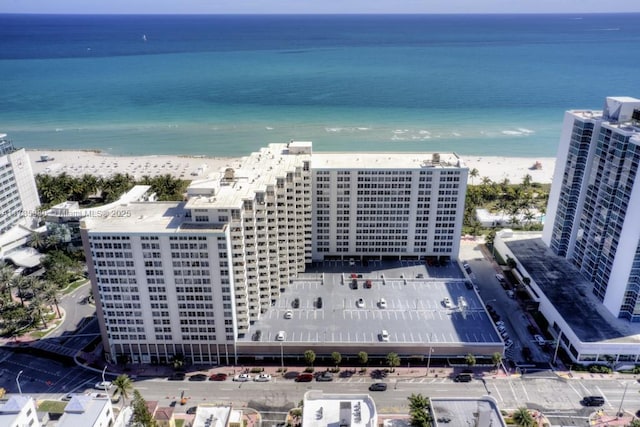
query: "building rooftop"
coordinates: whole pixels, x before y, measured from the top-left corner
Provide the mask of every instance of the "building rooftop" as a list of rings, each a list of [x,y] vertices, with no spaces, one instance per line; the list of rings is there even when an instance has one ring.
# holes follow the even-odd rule
[[[356,345],[366,343],[382,344],[380,335],[383,329],[389,332],[388,345],[432,343],[438,345],[465,343],[503,345],[475,290],[466,288],[462,273],[455,264],[445,267],[437,267],[438,273],[450,278],[430,277],[423,262],[416,261],[412,267],[395,261],[366,267],[358,266],[343,268],[354,273],[337,272],[340,268],[328,261],[311,273],[309,269],[292,282],[276,303],[252,327],[252,331],[261,330],[260,341],[273,344],[279,331],[285,331],[285,343],[317,343],[324,342]],[[249,342],[256,336],[246,336],[240,341]],[[449,299],[452,308],[444,307],[445,298]],[[367,280],[371,280],[371,288],[364,288]],[[386,302],[386,308],[380,307],[381,298]],[[318,298],[322,298],[322,307],[318,309]],[[359,284],[356,290],[353,285],[354,279]],[[285,314],[290,311],[291,319],[285,318]],[[461,310],[461,304],[466,304],[466,308]],[[296,299],[299,307],[294,308]],[[362,305],[357,304],[361,297]]]
[[[640,324],[630,322],[613,316],[592,293],[593,286],[567,259],[557,256],[545,245],[540,236],[529,233],[516,233],[511,237],[502,239],[518,261],[545,294],[548,299],[582,342],[601,342],[636,343],[640,342]]]
[[[206,223],[196,224],[186,217],[188,213],[184,208],[184,202],[155,202],[151,203],[145,202],[136,203],[122,204],[108,211],[96,210],[95,215],[87,215],[81,222],[81,227],[100,232],[130,232],[177,233],[196,229],[202,232],[209,230],[213,232],[221,232],[226,224]]]
[[[500,412],[496,400],[486,395],[485,397],[479,399],[461,398],[431,398],[431,405],[434,416],[439,425],[464,426],[491,427],[506,427],[506,424]]]
[[[431,168],[464,168],[464,161],[454,153],[400,153],[378,153],[374,152],[368,153],[356,153],[349,155],[349,153],[324,153],[314,153],[312,159],[312,168],[317,169],[408,169]]]
[[[58,427],[94,426],[107,405],[110,407],[111,403],[109,398],[96,398],[86,395],[74,395],[65,408],[65,410],[58,423]]]
[[[304,400],[302,420],[302,427],[309,427],[343,426],[354,427],[377,427],[377,414],[375,404],[371,396],[364,394],[349,394],[327,393],[317,390],[312,390],[305,393]]]
[[[232,409],[231,407],[225,406],[198,405],[192,425],[192,427],[226,427],[229,421],[240,421],[242,417],[242,411]]]

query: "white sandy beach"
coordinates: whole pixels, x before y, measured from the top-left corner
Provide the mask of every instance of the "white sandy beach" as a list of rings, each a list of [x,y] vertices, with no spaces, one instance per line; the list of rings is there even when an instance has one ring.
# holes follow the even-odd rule
[[[112,156],[89,151],[28,150],[34,174],[48,174],[57,175],[64,172],[72,176],[87,174],[106,177],[118,173],[127,173],[139,179],[146,175],[151,177],[159,175],[170,174],[175,177],[190,180],[205,177],[208,173],[228,167],[238,168],[240,158],[215,157],[195,157],[170,155],[138,156]],[[556,158],[536,158],[481,156],[462,156],[466,166],[471,170],[475,168],[479,173],[477,178],[469,178],[469,184],[479,184],[485,176],[498,183],[506,178],[512,183],[521,183],[524,176],[530,174],[533,182],[544,183],[551,183]],[[533,170],[532,166],[538,160],[542,165],[541,169]],[[41,161],[41,156],[47,156],[48,161]]]

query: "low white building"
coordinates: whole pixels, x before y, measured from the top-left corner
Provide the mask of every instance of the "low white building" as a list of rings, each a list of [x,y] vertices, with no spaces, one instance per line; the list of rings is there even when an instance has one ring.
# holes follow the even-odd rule
[[[242,420],[243,412],[239,410],[235,410],[229,406],[198,405],[196,412],[195,417],[191,425],[193,427],[240,427],[242,424]]]
[[[35,403],[33,398],[29,396],[19,395],[15,395],[10,397],[6,403],[0,406],[0,426],[7,427],[21,427],[25,426],[34,427],[40,427],[41,425],[37,416]]]
[[[115,422],[113,410],[110,398],[106,397],[94,397],[86,395],[74,395],[71,400],[67,405],[64,412],[57,425],[59,427],[111,427]]]
[[[303,406],[302,427],[322,427],[329,426],[356,427],[378,427],[378,418],[375,403],[371,396],[367,394],[359,394],[325,393],[319,390],[312,390],[305,393]]]

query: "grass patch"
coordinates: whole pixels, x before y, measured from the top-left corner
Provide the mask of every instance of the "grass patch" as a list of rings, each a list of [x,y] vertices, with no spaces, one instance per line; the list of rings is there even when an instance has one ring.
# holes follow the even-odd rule
[[[88,283],[89,279],[82,277],[68,284],[62,291],[64,294],[68,294],[74,291],[86,283]]]
[[[175,419],[175,426],[178,427],[183,427],[185,422],[185,420],[183,419]]]
[[[67,402],[50,400],[46,400],[39,403],[37,407],[38,411],[53,413],[57,413],[61,414],[64,413],[64,410],[67,405]]]

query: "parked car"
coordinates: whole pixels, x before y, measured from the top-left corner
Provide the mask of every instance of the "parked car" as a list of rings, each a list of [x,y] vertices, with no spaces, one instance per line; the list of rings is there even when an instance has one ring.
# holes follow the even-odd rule
[[[372,391],[386,391],[387,389],[387,384],[385,383],[374,383],[369,386],[369,390]]]
[[[422,273],[420,273],[416,275],[416,278],[424,278],[424,274]]]
[[[217,374],[212,374],[209,379],[211,381],[226,381],[228,377],[228,375],[224,373],[215,373]]]
[[[109,381],[102,381],[95,384],[94,388],[100,390],[108,390],[112,387],[112,383]]]
[[[368,280],[365,281],[364,288],[367,288],[368,289],[372,288],[372,281],[368,279]]]
[[[290,310],[289,310],[285,312],[284,317],[286,319],[292,319],[293,315],[293,312]]]
[[[543,346],[545,345],[546,341],[541,335],[536,334],[535,336],[534,334],[534,339],[538,345]]]
[[[351,289],[357,290],[358,288],[358,282],[356,278],[354,278],[353,280],[352,278],[351,285]]]
[[[285,331],[279,331],[276,335],[275,340],[278,341],[284,341],[286,337],[286,335]]]
[[[302,373],[298,375],[295,380],[297,382],[311,382],[313,379],[313,374],[309,373]]]
[[[316,303],[316,308],[321,309],[323,306],[323,302],[322,297],[318,297]]]
[[[184,380],[186,376],[184,372],[174,372],[168,379],[168,380],[175,381],[180,381]]]
[[[206,381],[208,378],[206,374],[196,374],[191,376],[190,376],[188,380],[191,381]]]
[[[378,304],[381,309],[386,309],[387,307],[387,303],[385,299],[384,298],[380,298]]]
[[[292,303],[292,307],[296,309],[299,308],[300,304],[300,302],[299,298],[295,298]]]
[[[380,337],[381,341],[386,342],[390,341],[389,340],[389,334],[387,330],[382,330]]]
[[[449,309],[453,308],[453,305],[451,301],[448,297],[445,297],[442,302],[442,303],[444,306],[444,307]]]
[[[365,302],[363,298],[358,298],[356,301],[356,306],[359,308],[364,308],[365,306]]]
[[[321,382],[328,382],[333,381],[333,376],[331,372],[325,371],[316,376],[316,381]]]
[[[501,283],[501,284],[506,282],[506,281],[503,275],[499,273],[495,274],[496,279]]]
[[[255,383],[256,382],[266,382],[271,381],[271,377],[272,378],[270,374],[263,373],[258,375],[254,378]]]
[[[251,380],[251,376],[248,374],[246,374],[242,373],[244,374],[239,374],[235,376],[234,375],[233,381],[238,382],[246,382]]]

